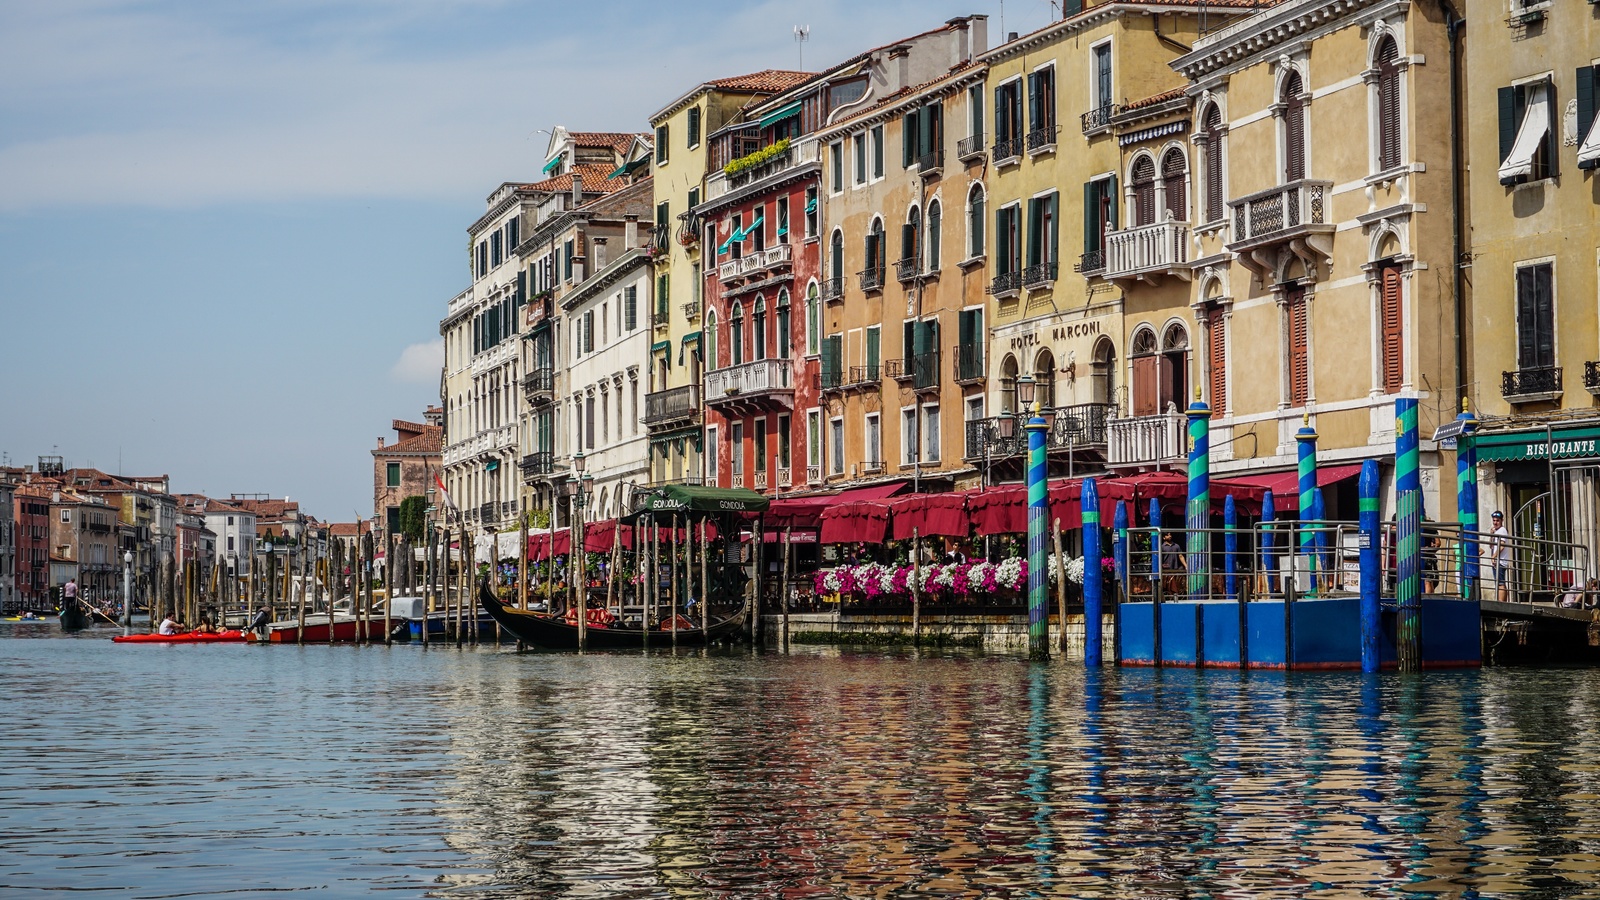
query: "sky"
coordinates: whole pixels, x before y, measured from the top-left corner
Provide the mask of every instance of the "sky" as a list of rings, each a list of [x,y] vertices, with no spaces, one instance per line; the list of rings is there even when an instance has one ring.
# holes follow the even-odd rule
[[[700,81],[799,64],[794,25],[811,26],[803,63],[811,71],[965,14],[988,13],[992,46],[1007,31],[1027,32],[1052,20],[1050,0],[822,0],[579,3],[495,0],[0,0],[0,414],[0,463],[29,464],[42,455],[129,475],[169,474],[174,491],[286,495],[326,522],[372,516],[372,450],[396,417],[416,421],[437,398],[442,350],[437,328],[449,299],[470,285],[465,231],[499,183],[537,180],[550,130],[647,131],[649,115]]]

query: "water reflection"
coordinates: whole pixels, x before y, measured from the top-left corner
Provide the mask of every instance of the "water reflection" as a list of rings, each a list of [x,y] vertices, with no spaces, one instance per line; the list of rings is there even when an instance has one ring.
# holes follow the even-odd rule
[[[407,648],[167,648],[133,655],[101,639],[0,639],[4,670],[34,689],[12,692],[0,732],[9,759],[0,788],[0,894],[82,889],[158,897],[292,889],[343,895],[618,898],[851,897],[1576,897],[1596,894],[1600,772],[1593,760],[1600,676],[1588,671],[1495,671],[1412,676],[1104,670],[994,657],[811,652],[785,657],[694,653],[566,656]],[[175,684],[207,699],[171,705]]]

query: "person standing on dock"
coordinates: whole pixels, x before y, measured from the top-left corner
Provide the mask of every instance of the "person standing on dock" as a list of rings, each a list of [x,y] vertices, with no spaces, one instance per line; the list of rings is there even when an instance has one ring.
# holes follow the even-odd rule
[[[1503,513],[1497,509],[1491,515],[1491,536],[1487,544],[1486,550],[1495,574],[1497,589],[1496,599],[1500,602],[1508,602],[1510,574],[1512,562],[1512,552],[1509,532],[1505,526]]]

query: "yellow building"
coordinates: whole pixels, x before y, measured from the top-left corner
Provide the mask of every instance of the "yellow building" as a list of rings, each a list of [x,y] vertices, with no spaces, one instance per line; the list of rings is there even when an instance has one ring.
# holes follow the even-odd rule
[[[707,136],[733,119],[746,104],[792,87],[811,77],[805,72],[766,70],[757,73],[699,83],[650,117],[656,140],[650,166],[655,183],[654,279],[649,385],[644,420],[651,438],[650,482],[697,482],[701,479],[703,350],[700,345],[703,299],[701,225],[691,212],[704,198],[709,165]]]
[[[1574,540],[1588,549],[1591,572],[1597,564],[1597,486],[1600,482],[1600,363],[1600,323],[1597,319],[1600,273],[1600,136],[1595,103],[1600,94],[1600,19],[1593,4],[1540,0],[1512,0],[1508,11],[1507,0],[1466,0],[1463,11],[1473,23],[1464,42],[1468,86],[1471,228],[1473,406],[1486,425],[1478,442],[1482,510],[1504,509],[1513,533]]]
[[[1319,436],[1319,464],[1349,477],[1363,458],[1393,459],[1395,397],[1409,391],[1419,397],[1426,515],[1453,518],[1454,490],[1440,490],[1440,454],[1428,436],[1457,409],[1450,121],[1450,47],[1440,6],[1393,0],[1286,0],[1199,39],[1172,66],[1188,79],[1186,123],[1174,102],[1163,121],[1183,124],[1169,141],[1128,120],[1125,127],[1150,136],[1128,142],[1122,161],[1124,228],[1109,237],[1111,247],[1147,228],[1163,232],[1157,253],[1187,253],[1191,279],[1187,299],[1163,285],[1146,289],[1125,270],[1106,273],[1128,286],[1125,323],[1133,418],[1117,422],[1138,457],[1163,457],[1180,451],[1158,436],[1171,433],[1161,411],[1186,406],[1195,386],[1213,403],[1212,460],[1215,473],[1239,475],[1289,469],[1295,464],[1295,434],[1307,417]],[[1328,517],[1355,519],[1354,477],[1328,492]],[[1170,153],[1187,152],[1196,178],[1165,180]],[[1173,272],[1178,259],[1137,262]],[[1154,98],[1149,110],[1169,110],[1167,102]],[[1174,186],[1185,195],[1181,204],[1171,200]]]

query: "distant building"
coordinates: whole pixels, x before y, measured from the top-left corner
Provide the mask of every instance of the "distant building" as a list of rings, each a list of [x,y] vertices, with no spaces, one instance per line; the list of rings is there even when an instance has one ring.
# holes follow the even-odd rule
[[[256,515],[238,504],[197,494],[184,494],[177,497],[180,513],[203,518],[205,529],[211,533],[213,542],[213,564],[223,566],[224,574],[232,573],[234,577],[248,576],[251,572],[255,543]]]
[[[391,424],[396,433],[396,442],[387,445],[383,437],[378,438],[377,448],[372,451],[374,471],[374,494],[373,515],[382,525],[385,536],[392,537],[400,531],[399,511],[402,500],[412,496],[425,496],[434,487],[433,480],[441,465],[443,409],[439,407],[428,407],[422,424],[396,419]]]
[[[15,557],[14,580],[20,603],[27,608],[42,608],[47,595],[48,579],[48,535],[50,488],[39,484],[19,483],[14,486],[12,503],[15,540]]]
[[[13,488],[9,483],[0,480],[0,612],[11,613],[17,608],[19,603],[15,582],[16,554],[16,528],[15,524]]]
[[[119,519],[118,510],[103,497],[80,492],[59,484],[50,492],[48,550],[50,565],[48,589],[58,588],[70,580],[76,580],[82,598],[95,602],[120,595],[120,566],[116,535]]]

